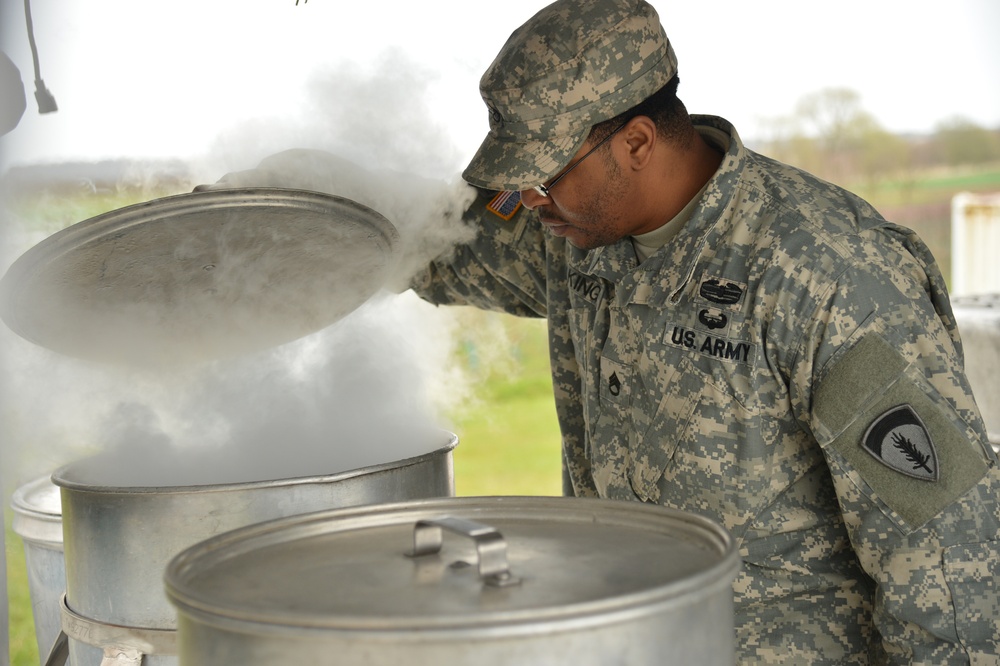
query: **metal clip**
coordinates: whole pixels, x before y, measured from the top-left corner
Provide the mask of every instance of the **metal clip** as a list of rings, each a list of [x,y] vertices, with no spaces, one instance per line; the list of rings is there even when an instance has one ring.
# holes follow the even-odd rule
[[[66,599],[66,594],[62,594],[60,601],[62,632],[66,638],[79,641],[102,649],[104,654],[100,666],[140,666],[146,655],[177,655],[177,643],[176,630],[140,628],[109,624],[81,616],[70,609]]]

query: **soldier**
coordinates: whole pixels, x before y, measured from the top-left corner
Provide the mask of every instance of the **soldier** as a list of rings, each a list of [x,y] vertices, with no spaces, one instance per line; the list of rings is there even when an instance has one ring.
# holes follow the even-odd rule
[[[711,517],[729,529],[739,543],[744,565],[734,587],[738,658],[741,663],[999,663],[1000,643],[998,463],[964,373],[961,344],[943,278],[929,250],[912,231],[886,221],[867,202],[836,186],[746,149],[731,124],[715,116],[689,116],[677,95],[677,60],[654,8],[641,0],[558,0],[514,32],[480,82],[492,129],[463,175],[481,194],[466,216],[478,231],[476,239],[428,267],[412,284],[422,297],[437,304],[467,304],[547,320],[557,409],[563,440],[565,493],[662,504]]]
[[[912,231],[891,223],[853,193],[746,149],[732,124],[716,116],[690,116],[678,96],[677,60],[654,8],[642,0],[557,0],[513,33],[480,82],[492,129],[463,175],[479,192],[466,214],[475,236],[426,266],[410,284],[425,299],[436,304],[464,304],[547,320],[556,409],[562,433],[564,493],[655,503],[710,517],[727,528],[738,542],[744,565],[734,584],[737,659],[745,664],[1000,664],[1000,547],[1000,471],[963,368],[962,347],[943,277],[930,251]],[[369,186],[360,169],[343,170],[339,157],[291,150],[204,188],[273,185],[330,191],[354,198]]]

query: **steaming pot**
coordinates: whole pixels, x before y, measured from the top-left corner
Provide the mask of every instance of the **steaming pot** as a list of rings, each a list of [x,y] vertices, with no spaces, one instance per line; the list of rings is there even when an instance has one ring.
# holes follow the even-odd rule
[[[61,490],[67,590],[62,603],[62,628],[69,641],[69,655],[72,666],[168,666],[176,664],[176,613],[163,593],[163,570],[172,557],[185,548],[216,535],[251,524],[304,513],[357,505],[450,496],[454,494],[452,451],[457,444],[457,436],[446,432],[442,442],[430,453],[335,474],[268,481],[192,486],[154,487],[129,486],[127,477],[120,483],[95,484],[91,479],[103,456],[73,463],[56,471],[51,479]]]
[[[313,513],[244,528],[201,542],[176,556],[165,571],[166,592],[178,613],[178,647],[181,666],[264,666],[358,664],[393,666],[552,664],[594,665],[733,664],[735,657],[732,583],[740,566],[733,540],[723,528],[702,517],[648,504],[579,498],[485,497],[435,499]]]

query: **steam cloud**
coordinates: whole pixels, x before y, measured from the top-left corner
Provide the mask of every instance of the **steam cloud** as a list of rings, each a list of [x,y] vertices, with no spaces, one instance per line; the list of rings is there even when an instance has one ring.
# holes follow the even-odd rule
[[[7,489],[62,465],[102,451],[99,484],[125,486],[224,483],[327,474],[414,456],[446,444],[444,413],[470,398],[470,380],[455,361],[454,347],[458,324],[452,311],[423,303],[411,293],[393,294],[419,266],[470,235],[459,214],[473,192],[458,179],[457,149],[448,140],[446,129],[431,120],[422,101],[431,76],[392,54],[377,63],[375,72],[330,69],[315,79],[303,118],[263,120],[221,136],[207,159],[191,166],[196,182],[213,184],[224,172],[229,174],[218,186],[277,186],[322,191],[355,200],[383,214],[399,229],[400,241],[388,287],[339,322],[304,338],[260,352],[193,366],[157,370],[112,366],[64,357],[26,342],[3,326],[0,339],[5,354],[2,401],[4,476]],[[18,232],[12,212],[6,211],[5,265],[41,237]]]

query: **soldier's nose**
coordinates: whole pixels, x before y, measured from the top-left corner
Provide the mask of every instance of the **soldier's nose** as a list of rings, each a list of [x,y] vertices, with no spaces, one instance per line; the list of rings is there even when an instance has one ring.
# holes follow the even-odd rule
[[[527,209],[533,209],[549,201],[548,197],[544,197],[533,188],[526,190],[520,191],[521,202]]]

